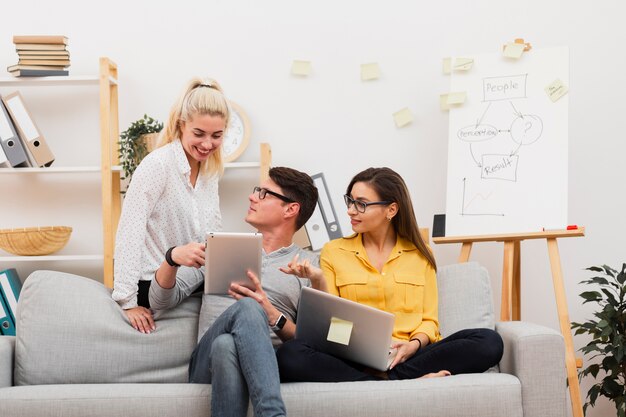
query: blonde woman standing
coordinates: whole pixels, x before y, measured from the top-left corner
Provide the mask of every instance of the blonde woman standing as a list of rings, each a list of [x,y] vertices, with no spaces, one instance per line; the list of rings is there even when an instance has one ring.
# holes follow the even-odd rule
[[[165,128],[161,134],[158,148],[144,158],[134,173],[126,194],[116,237],[113,298],[124,310],[132,327],[143,333],[150,333],[155,327],[148,300],[148,292],[151,280],[164,259],[173,267],[184,266],[198,268],[204,264],[204,235],[207,230],[220,230],[222,225],[218,192],[218,180],[223,171],[221,144],[229,121],[229,107],[221,88],[215,80],[204,78],[193,78],[172,108]]]

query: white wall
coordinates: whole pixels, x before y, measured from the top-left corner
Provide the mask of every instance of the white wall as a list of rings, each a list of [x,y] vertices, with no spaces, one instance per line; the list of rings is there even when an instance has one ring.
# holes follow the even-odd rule
[[[571,53],[569,148],[569,222],[587,226],[587,237],[559,241],[571,320],[582,321],[590,316],[590,308],[580,304],[578,281],[588,276],[584,267],[603,263],[618,266],[624,259],[625,231],[622,155],[626,153],[622,130],[624,114],[622,75],[626,62],[623,46],[626,32],[623,21],[626,7],[622,1],[451,1],[429,2],[299,1],[181,0],[164,7],[155,2],[114,0],[104,3],[62,0],[51,2],[6,2],[0,29],[0,68],[17,63],[11,40],[13,34],[66,34],[69,38],[73,75],[96,73],[98,56],[110,56],[120,67],[120,129],[146,113],[163,120],[184,83],[193,75],[211,75],[221,82],[228,96],[245,108],[252,122],[252,145],[240,160],[257,160],[259,141],[268,141],[273,148],[273,164],[293,166],[311,173],[324,172],[345,232],[350,231],[340,199],[351,176],[365,167],[387,165],[401,173],[409,184],[420,224],[431,228],[433,214],[445,211],[448,114],[439,110],[438,95],[447,90],[448,78],[440,73],[443,56],[498,51],[503,43],[522,36],[535,47],[568,45]],[[47,92],[29,91],[27,99],[35,103],[57,102],[82,115],[68,127],[58,125],[59,107],[37,104],[37,120],[58,155],[58,162],[68,164],[90,158],[97,162],[97,139],[78,154],[67,152],[73,140],[84,140],[84,131],[97,122],[97,106],[82,117],[84,104],[98,97],[88,90],[53,99]],[[99,231],[98,190],[51,184],[49,218],[28,209],[7,221],[5,209],[0,212],[0,227],[29,226],[36,217],[40,225],[59,220],[60,198],[72,205],[81,203],[78,193],[94,201],[66,219],[82,224],[67,248],[101,247]],[[522,318],[559,329],[545,241],[530,241],[522,243]],[[229,227],[242,229],[248,191],[256,182],[255,172],[228,172],[222,184],[223,208]],[[503,245],[489,243],[475,246],[472,258],[489,267],[498,312]],[[360,63],[379,62],[383,74],[379,81],[364,83],[359,78]],[[304,80],[289,75],[292,59],[312,60],[313,74]],[[396,129],[390,114],[408,105],[416,117],[412,126]],[[434,246],[439,264],[453,263],[458,255],[458,245]],[[2,176],[1,194],[25,193],[22,180]],[[19,265],[23,277],[33,268],[77,269],[68,265]],[[612,406],[604,402],[588,415],[612,415]],[[579,336],[575,340],[577,349],[587,342]],[[94,266],[89,274],[97,277],[100,271]],[[586,392],[590,384],[584,380],[581,391]]]

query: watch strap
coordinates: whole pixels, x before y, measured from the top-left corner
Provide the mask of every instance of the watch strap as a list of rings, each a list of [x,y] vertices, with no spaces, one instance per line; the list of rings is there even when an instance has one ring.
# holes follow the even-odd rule
[[[173,246],[167,250],[165,255],[165,259],[168,264],[173,267],[180,267],[180,265],[175,262],[172,258],[172,253],[173,249],[177,246]]]
[[[272,327],[271,325],[271,330],[275,331],[279,331],[283,328],[287,321],[287,318],[281,313],[276,321]]]

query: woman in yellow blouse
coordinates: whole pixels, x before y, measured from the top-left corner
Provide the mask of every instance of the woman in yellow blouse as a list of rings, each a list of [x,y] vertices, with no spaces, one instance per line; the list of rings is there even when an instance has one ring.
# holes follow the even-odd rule
[[[404,180],[390,168],[369,168],[355,176],[350,183],[344,196],[354,235],[332,241],[322,248],[320,263],[321,270],[305,262],[299,264],[296,259],[282,271],[326,283],[327,292],[395,314],[393,337],[396,356],[387,373],[376,373],[359,365],[313,349],[303,339],[293,339],[283,344],[277,354],[282,381],[334,382],[379,379],[407,379],[428,376],[445,376],[450,374],[483,372],[500,361],[504,345],[499,335],[491,329],[472,329],[462,330],[444,339],[440,337],[438,321],[438,298],[435,260],[429,248],[420,236],[409,193]]]

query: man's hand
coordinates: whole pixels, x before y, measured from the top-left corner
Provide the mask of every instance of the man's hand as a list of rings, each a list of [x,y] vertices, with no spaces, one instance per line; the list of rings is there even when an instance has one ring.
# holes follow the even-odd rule
[[[199,268],[205,264],[205,243],[192,242],[182,246],[176,246],[171,253],[172,260],[177,264],[192,267]]]
[[[229,294],[236,299],[239,300],[245,297],[251,298],[257,301],[261,306],[265,312],[268,318],[268,323],[275,323],[281,313],[272,305],[263,289],[260,281],[256,275],[252,271],[248,270],[247,275],[252,282],[255,289],[253,290],[235,283],[231,283],[229,290]]]
[[[148,334],[156,329],[151,310],[140,306],[124,310],[130,322],[131,326],[142,333]]]
[[[313,288],[327,292],[326,282],[324,278],[322,270],[312,265],[308,259],[306,259],[299,263],[299,254],[296,254],[290,263],[285,267],[280,267],[279,270],[284,273],[294,275],[301,278],[307,278],[311,280]]]

